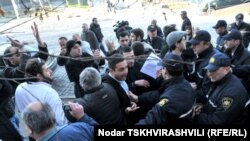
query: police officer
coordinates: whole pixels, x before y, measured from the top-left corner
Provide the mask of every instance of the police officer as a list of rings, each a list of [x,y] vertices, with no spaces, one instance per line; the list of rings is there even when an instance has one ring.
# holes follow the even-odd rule
[[[233,68],[233,73],[241,79],[243,84],[249,93],[250,93],[250,78],[249,73],[247,74],[243,74],[243,72],[239,70],[236,71],[237,68],[243,65],[250,65],[250,53],[247,48],[244,48],[244,46],[242,43],[242,37],[240,31],[233,29],[232,29],[230,33],[222,37],[226,40],[225,45],[225,53],[230,57],[232,66]]]
[[[189,41],[188,42],[192,44],[192,47],[196,56],[198,56],[195,60],[195,67],[192,68],[194,68],[188,77],[191,82],[195,82],[191,84],[195,90],[197,97],[197,101],[202,103],[205,102],[205,96],[207,93],[211,83],[209,79],[207,77],[206,72],[204,69],[204,67],[208,64],[209,60],[215,53],[220,52],[212,46],[211,41],[211,36],[207,31],[203,30],[199,30],[198,32],[197,30],[195,37],[193,38]]]
[[[234,124],[244,122],[242,112],[249,98],[246,90],[238,78],[231,73],[230,65],[231,65],[229,57],[222,53],[218,53],[213,55],[209,61],[209,64],[204,68],[208,70],[208,75],[213,83],[209,91],[206,96],[208,99],[204,106],[195,106],[195,113],[196,115],[194,119],[198,124],[219,125]]]
[[[191,118],[192,108],[195,101],[195,95],[193,90],[190,84],[184,79],[183,74],[183,66],[181,57],[175,54],[169,53],[166,57],[163,63],[164,63],[162,73],[162,87],[158,94],[157,93],[151,94],[153,93],[146,93],[138,97],[131,96],[132,100],[137,100],[137,102],[143,106],[146,98],[150,100],[157,99],[158,97],[158,103],[154,105],[152,109],[148,112],[145,118],[140,120],[137,124],[142,125],[148,125],[157,124],[159,125],[188,123]]]
[[[230,25],[230,29],[236,29],[240,31],[242,35],[243,39],[243,44],[246,49],[249,45],[250,41],[250,24],[247,23],[243,21],[244,19],[244,15],[241,13],[240,13],[236,15],[235,18],[235,22]]]
[[[216,43],[216,47],[219,51],[223,52],[225,49],[224,45],[225,39],[222,37],[228,33],[227,28],[227,24],[225,20],[218,20],[215,26],[212,27],[216,30],[216,32],[219,36],[217,38]]]

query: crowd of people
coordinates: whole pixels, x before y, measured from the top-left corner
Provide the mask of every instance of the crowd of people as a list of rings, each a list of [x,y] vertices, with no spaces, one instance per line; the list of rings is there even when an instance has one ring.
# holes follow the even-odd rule
[[[19,121],[15,112],[15,106],[22,115],[20,120],[24,121],[25,129],[31,140],[47,141],[62,140],[93,140],[94,125],[198,125],[216,125],[249,124],[250,86],[250,53],[248,49],[250,38],[250,25],[244,21],[244,16],[241,12],[235,16],[235,22],[229,26],[225,20],[218,20],[214,27],[218,36],[215,46],[210,42],[212,37],[208,31],[200,29],[194,29],[186,11],[182,11],[181,16],[183,23],[179,31],[174,25],[167,25],[161,29],[154,18],[148,27],[146,37],[142,28],[127,28],[128,24],[123,26],[116,32],[119,47],[116,47],[112,41],[103,41],[104,36],[97,18],[93,18],[91,24],[83,23],[81,35],[74,33],[71,40],[65,37],[58,37],[58,43],[61,50],[57,59],[58,65],[65,67],[69,81],[74,83],[74,89],[75,99],[64,105],[56,90],[51,87],[52,77],[52,72],[46,63],[49,53],[46,43],[42,41],[37,24],[32,25],[32,30],[40,52],[32,56],[25,52],[25,45],[20,42],[9,37],[11,44],[4,52],[4,60],[7,65],[0,78],[0,139],[17,141],[26,140],[20,132]],[[147,57],[153,54],[157,55],[160,59],[161,69],[149,68],[156,71],[156,79],[140,71],[147,61]],[[100,74],[100,67],[108,62],[108,68],[104,74]]]

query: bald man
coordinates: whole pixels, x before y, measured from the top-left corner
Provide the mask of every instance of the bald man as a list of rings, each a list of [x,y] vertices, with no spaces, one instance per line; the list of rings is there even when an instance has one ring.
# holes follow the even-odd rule
[[[27,106],[22,114],[22,118],[25,124],[27,132],[30,136],[36,140],[43,141],[54,141],[58,140],[63,141],[84,141],[91,140],[93,139],[94,127],[91,125],[97,124],[93,119],[87,116],[84,112],[83,108],[80,104],[76,103],[69,102],[69,111],[72,116],[76,118],[78,122],[77,122],[59,127],[58,128],[55,124],[55,115],[51,108],[49,104],[40,102],[33,102]]]

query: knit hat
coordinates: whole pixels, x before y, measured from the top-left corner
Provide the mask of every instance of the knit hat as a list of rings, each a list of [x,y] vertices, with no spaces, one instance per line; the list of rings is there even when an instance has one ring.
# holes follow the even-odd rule
[[[173,45],[180,40],[186,35],[186,33],[182,31],[174,31],[172,32],[168,35],[166,40],[168,45],[171,46]]]

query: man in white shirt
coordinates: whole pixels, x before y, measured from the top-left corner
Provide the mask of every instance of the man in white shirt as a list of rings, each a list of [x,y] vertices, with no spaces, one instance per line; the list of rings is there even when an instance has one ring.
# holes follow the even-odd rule
[[[45,63],[45,62],[39,59],[29,59],[26,65],[25,72],[25,74],[26,78],[30,78],[27,82],[21,83],[17,88],[15,94],[15,102],[17,107],[20,112],[23,112],[26,106],[32,102],[39,101],[48,103],[52,108],[53,112],[55,112],[56,122],[57,125],[59,126],[63,125],[67,123],[67,120],[64,114],[64,112],[62,108],[62,104],[63,104],[57,92],[52,88],[50,84],[52,80],[51,76],[52,72]]]

